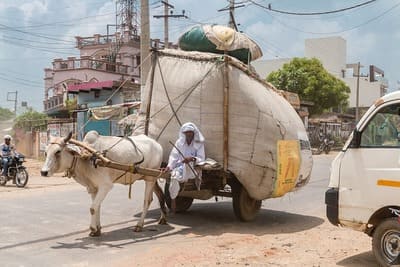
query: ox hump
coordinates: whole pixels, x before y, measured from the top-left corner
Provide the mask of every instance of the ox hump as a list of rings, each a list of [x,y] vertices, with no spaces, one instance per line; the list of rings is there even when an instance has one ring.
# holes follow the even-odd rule
[[[96,143],[96,142],[100,136],[98,132],[94,130],[92,130],[88,132],[85,136],[83,141],[87,143],[92,144]]]

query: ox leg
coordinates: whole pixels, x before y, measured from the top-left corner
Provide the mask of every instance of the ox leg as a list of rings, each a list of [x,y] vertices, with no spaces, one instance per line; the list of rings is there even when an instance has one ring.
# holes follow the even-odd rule
[[[161,212],[161,216],[159,220],[159,224],[163,224],[163,225],[167,224],[167,220],[166,217],[167,211],[165,203],[165,197],[163,192],[161,188],[157,182],[156,181],[154,188],[154,192],[156,195],[159,201]]]
[[[90,231],[89,236],[93,236],[92,237],[101,235],[100,213],[101,204],[110,190],[111,190],[113,185],[111,184],[107,184],[100,187],[99,187],[96,194],[92,194],[92,204],[90,210],[91,218]]]
[[[143,209],[140,220],[139,221],[134,229],[135,232],[139,232],[142,231],[144,224],[144,220],[147,213],[149,207],[152,201],[152,196],[154,188],[155,183],[154,179],[150,180],[145,180],[145,195]]]
[[[91,214],[95,212],[92,212],[92,207],[90,210],[91,215],[91,219],[90,230],[89,236],[99,236],[101,235],[100,216],[100,210],[94,214]],[[96,192],[92,192],[90,193],[92,201],[93,204],[97,194],[97,190]],[[97,226],[94,228],[91,226],[93,225]]]

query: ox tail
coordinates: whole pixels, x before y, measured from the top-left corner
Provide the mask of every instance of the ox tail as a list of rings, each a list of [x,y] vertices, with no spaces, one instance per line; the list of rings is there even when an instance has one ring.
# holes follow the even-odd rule
[[[154,188],[154,192],[159,200],[160,208],[163,214],[166,215],[167,213],[165,198],[165,196],[162,190],[157,181],[156,182]]]

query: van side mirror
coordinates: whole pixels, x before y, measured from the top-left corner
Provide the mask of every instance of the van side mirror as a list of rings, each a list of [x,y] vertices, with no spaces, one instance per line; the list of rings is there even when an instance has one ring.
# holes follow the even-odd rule
[[[351,148],[358,148],[360,147],[361,139],[361,132],[356,129],[353,132],[353,138],[350,145]]]

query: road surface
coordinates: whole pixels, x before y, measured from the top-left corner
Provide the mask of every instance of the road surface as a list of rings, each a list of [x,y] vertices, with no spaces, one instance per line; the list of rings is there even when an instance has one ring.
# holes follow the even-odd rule
[[[0,258],[1,266],[130,266],[325,266],[376,266],[370,247],[370,239],[365,234],[332,226],[325,217],[324,193],[328,185],[329,167],[334,154],[316,156],[311,181],[305,188],[281,198],[263,201],[261,212],[255,221],[248,223],[240,223],[234,218],[230,198],[205,201],[196,201],[188,212],[169,218],[170,225],[160,225],[156,223],[159,216],[157,201],[153,201],[143,232],[135,234],[132,230],[139,217],[142,206],[144,184],[140,182],[134,185],[132,199],[128,199],[128,187],[116,185],[103,203],[101,216],[103,236],[96,238],[88,237],[90,197],[84,188],[67,178],[39,178],[35,170],[27,188],[19,189],[11,185],[0,188],[1,211],[0,216]]]

